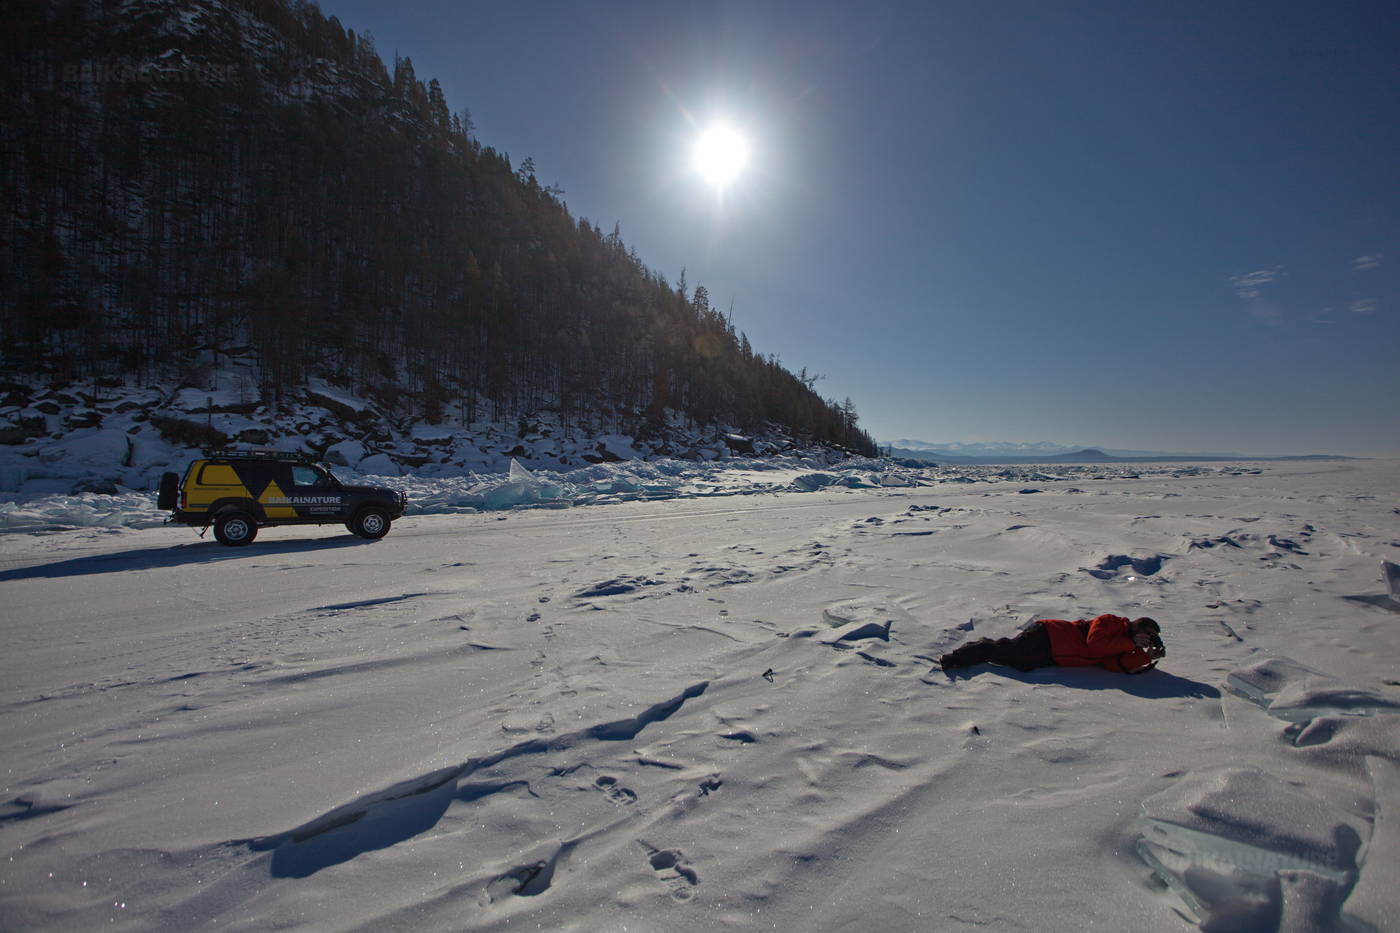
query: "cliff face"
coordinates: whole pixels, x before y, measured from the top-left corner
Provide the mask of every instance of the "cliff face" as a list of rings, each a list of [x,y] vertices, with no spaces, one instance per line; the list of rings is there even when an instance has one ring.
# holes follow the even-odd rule
[[[646,268],[620,237],[570,215],[558,189],[541,186],[528,159],[519,166],[474,138],[466,114],[453,114],[435,81],[419,82],[408,58],[386,67],[370,41],[309,5],[272,0],[82,2],[24,5],[6,38],[0,148],[3,161],[0,263],[17,272],[0,280],[0,327],[6,371],[37,373],[54,382],[101,379],[144,385],[160,381],[204,388],[232,352],[256,361],[255,397],[275,407],[317,377],[370,397],[396,415],[434,421],[456,410],[470,423],[550,409],[566,424],[620,412],[638,433],[679,416],[702,424],[769,425],[817,441],[873,451],[850,409],[822,399],[773,358],[757,353],[710,304],[703,288],[686,295]]]

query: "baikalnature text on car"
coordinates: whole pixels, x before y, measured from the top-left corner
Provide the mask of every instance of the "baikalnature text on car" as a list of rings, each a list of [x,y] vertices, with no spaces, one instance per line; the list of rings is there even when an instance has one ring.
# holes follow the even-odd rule
[[[182,478],[171,471],[162,475],[157,507],[172,512],[170,522],[213,528],[216,539],[224,545],[239,546],[253,542],[259,527],[302,524],[343,524],[353,533],[365,539],[381,539],[406,509],[406,495],[385,487],[343,485],[329,470],[303,455],[278,451],[246,450],[215,450],[190,464]]]

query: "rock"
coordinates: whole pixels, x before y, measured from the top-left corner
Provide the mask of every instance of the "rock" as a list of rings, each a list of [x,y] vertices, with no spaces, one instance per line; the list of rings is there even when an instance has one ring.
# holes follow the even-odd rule
[[[70,491],[70,495],[76,495],[87,493],[106,495],[118,495],[119,491],[116,485],[111,480],[103,479],[93,479],[82,481],[74,485]]]
[[[359,473],[371,475],[396,476],[403,475],[399,465],[394,459],[383,453],[377,453],[363,459],[356,468]]]
[[[738,453],[752,456],[755,452],[754,442],[750,439],[741,435],[735,434],[727,434],[723,438],[726,445],[732,450]]]
[[[68,430],[75,430],[83,428],[91,428],[100,427],[103,421],[103,416],[97,411],[88,410],[71,414],[64,419],[64,427]]]
[[[641,454],[636,448],[634,439],[631,435],[611,434],[596,436],[596,449],[605,462],[617,462],[641,459]]]
[[[257,446],[263,446],[269,444],[271,439],[269,432],[262,429],[252,428],[240,432],[237,437],[239,442]]]
[[[46,436],[47,432],[47,421],[41,417],[34,418],[22,418],[13,426],[0,429],[0,444],[13,445],[22,444],[30,438]]]
[[[325,453],[324,458],[328,463],[353,469],[357,469],[360,464],[370,454],[362,442],[354,440],[344,440],[328,448]]]
[[[318,391],[310,388],[305,388],[305,396],[310,402],[326,409],[342,419],[355,421],[360,419],[366,412],[362,409],[358,409],[350,404],[327,393]]]

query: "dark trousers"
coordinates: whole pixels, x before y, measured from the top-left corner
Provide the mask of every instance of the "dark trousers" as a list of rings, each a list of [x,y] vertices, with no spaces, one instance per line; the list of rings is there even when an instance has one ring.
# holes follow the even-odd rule
[[[1014,637],[997,639],[983,638],[960,647],[944,657],[943,667],[966,667],[984,663],[1001,664],[1025,671],[1054,664],[1048,632],[1044,626],[1037,624]]]

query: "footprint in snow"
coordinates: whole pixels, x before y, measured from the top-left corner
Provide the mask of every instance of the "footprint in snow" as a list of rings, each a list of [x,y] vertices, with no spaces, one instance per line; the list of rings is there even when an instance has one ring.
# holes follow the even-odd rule
[[[685,861],[683,853],[675,849],[661,850],[639,839],[638,844],[645,850],[650,866],[660,880],[668,889],[672,899],[679,902],[687,901],[694,897],[699,881],[697,871]]]
[[[638,795],[630,789],[619,784],[616,778],[608,775],[602,775],[595,781],[593,786],[604,793],[607,798],[613,802],[622,805],[629,805],[636,802]]]

